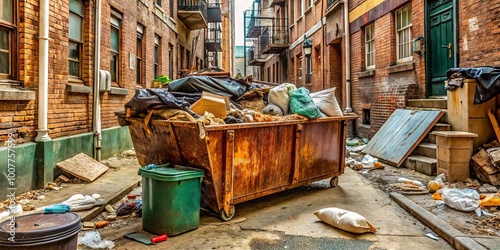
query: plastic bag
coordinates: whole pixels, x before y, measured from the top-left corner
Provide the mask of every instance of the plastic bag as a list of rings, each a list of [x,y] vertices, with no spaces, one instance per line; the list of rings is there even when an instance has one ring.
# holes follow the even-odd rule
[[[330,88],[317,92],[309,94],[316,105],[320,110],[323,113],[330,117],[334,117],[341,116],[343,115],[342,111],[339,105],[335,96],[335,89],[337,88]]]
[[[289,92],[290,100],[289,104],[290,108],[290,113],[298,114],[310,118],[319,118],[322,116],[320,111],[309,95],[309,90],[303,87],[296,90],[290,90]]]
[[[378,162],[378,159],[368,154],[366,154],[363,158],[361,162],[362,164],[366,165],[371,166],[376,162]]]
[[[93,249],[100,249],[104,248],[111,249],[114,247],[114,242],[107,240],[102,240],[100,235],[98,231],[87,231],[83,237],[81,236],[78,237],[78,244],[82,244]]]
[[[473,211],[480,206],[480,197],[476,190],[470,189],[443,188],[440,192],[441,192],[443,202],[448,206],[457,210],[464,211]]]
[[[363,233],[370,232],[374,233],[377,231],[373,225],[369,222],[362,216],[354,212],[332,207],[333,208],[326,208],[319,210],[314,213],[320,220],[330,225],[343,230],[353,233]]]
[[[269,103],[271,103],[277,105],[282,111],[285,115],[289,113],[289,105],[290,101],[289,92],[291,90],[295,90],[297,89],[295,85],[288,83],[284,83],[280,85],[273,88],[269,91],[268,99]]]

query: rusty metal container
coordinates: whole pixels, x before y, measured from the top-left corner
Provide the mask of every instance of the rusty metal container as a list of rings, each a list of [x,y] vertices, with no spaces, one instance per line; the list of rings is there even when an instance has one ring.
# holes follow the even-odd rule
[[[0,250],[22,249],[31,250],[29,249],[59,250],[76,250],[78,235],[81,229],[80,217],[74,213],[67,213],[63,214],[34,214],[18,217],[12,220],[6,220],[0,224]]]
[[[201,123],[185,122],[171,122],[163,120],[151,120],[147,130],[141,118],[127,119],[135,151],[140,165],[172,163],[204,169],[205,177],[202,184],[202,203],[212,210],[220,213],[221,219],[230,220],[234,214],[234,205],[246,201],[327,178],[331,178],[331,186],[337,186],[337,177],[344,172],[345,158],[346,121],[355,118],[354,116],[347,116],[298,121],[286,121],[205,126]]]

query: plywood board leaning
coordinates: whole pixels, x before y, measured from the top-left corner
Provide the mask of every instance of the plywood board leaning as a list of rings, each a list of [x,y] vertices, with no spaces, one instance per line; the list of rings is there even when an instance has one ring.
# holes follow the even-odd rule
[[[57,163],[56,166],[68,173],[80,179],[88,182],[92,182],[107,171],[109,168],[103,164],[97,161],[83,153],[80,153],[73,157],[61,162]]]

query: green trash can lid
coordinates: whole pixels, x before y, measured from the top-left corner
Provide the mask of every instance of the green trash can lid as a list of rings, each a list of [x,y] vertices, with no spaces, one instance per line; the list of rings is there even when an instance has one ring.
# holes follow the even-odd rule
[[[151,165],[146,166],[139,169],[139,171],[143,177],[163,181],[177,181],[196,178],[203,177],[204,173],[201,169],[196,169],[178,165],[172,164],[168,164],[164,165],[160,165],[155,167],[151,167]]]

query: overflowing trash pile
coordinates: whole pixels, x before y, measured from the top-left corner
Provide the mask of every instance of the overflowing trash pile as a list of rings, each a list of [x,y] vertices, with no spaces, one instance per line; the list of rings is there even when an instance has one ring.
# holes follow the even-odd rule
[[[314,119],[324,117],[334,117],[343,115],[335,96],[335,88],[328,89],[314,93],[309,93],[309,90],[303,87],[297,89],[295,85],[286,83],[273,87],[257,84],[249,84],[242,80],[236,80],[229,78],[215,78],[208,76],[190,76],[170,82],[167,88],[138,89],[132,99],[125,104],[127,118],[132,117],[139,117],[144,118],[146,123],[153,119],[162,119],[172,121],[184,121],[193,122],[200,121],[207,125],[227,124],[257,122],[265,122]]]

